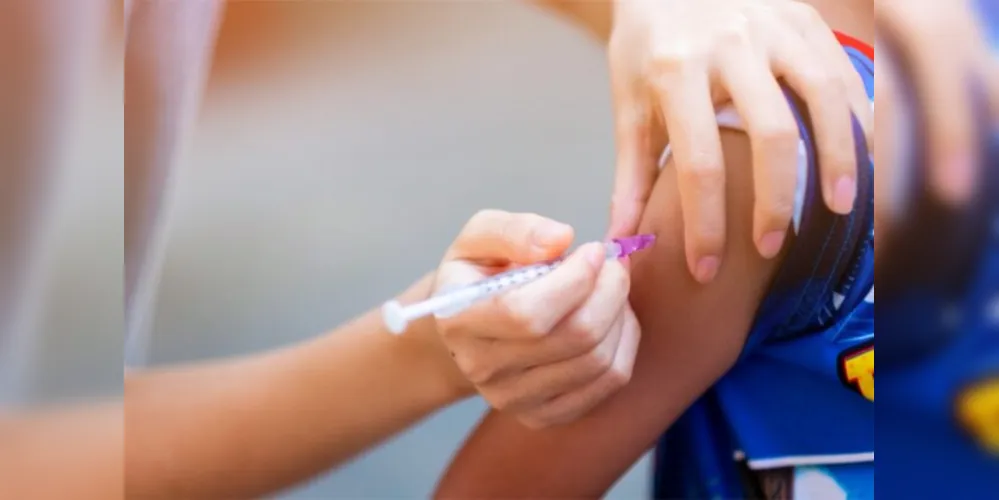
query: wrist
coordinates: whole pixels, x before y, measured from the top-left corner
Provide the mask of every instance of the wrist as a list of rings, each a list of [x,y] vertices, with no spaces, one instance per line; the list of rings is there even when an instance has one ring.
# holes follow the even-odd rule
[[[434,317],[425,317],[413,322],[405,332],[398,337],[398,341],[405,344],[412,353],[411,359],[417,360],[418,370],[427,376],[428,383],[433,385],[432,390],[442,398],[448,405],[475,394],[474,388],[457,366],[448,349],[441,340]],[[434,274],[428,274],[396,298],[403,303],[410,303],[426,299],[432,294]]]
[[[405,335],[413,343],[414,349],[420,350],[415,359],[421,360],[421,371],[429,375],[428,379],[429,383],[433,384],[435,393],[439,394],[445,404],[451,404],[476,394],[474,387],[460,370],[454,360],[449,350],[442,342],[437,331],[435,322],[431,317],[417,321]]]

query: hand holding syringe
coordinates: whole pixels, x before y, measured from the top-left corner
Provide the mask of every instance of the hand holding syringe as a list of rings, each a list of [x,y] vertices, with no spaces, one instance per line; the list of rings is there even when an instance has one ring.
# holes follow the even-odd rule
[[[421,302],[405,306],[394,300],[386,303],[382,309],[384,321],[391,332],[397,334],[404,332],[411,321],[432,314],[438,317],[448,317],[456,314],[478,302],[531,282],[549,274],[564,261],[560,259],[521,267],[489,277],[474,283],[443,292]],[[650,247],[655,241],[655,235],[645,234],[630,237],[614,239],[604,243],[605,253],[608,260],[626,257],[637,251]]]
[[[650,235],[584,244],[569,252],[575,234],[572,227],[538,215],[484,209],[470,218],[445,252],[429,290],[421,289],[423,302],[388,302],[381,311],[390,331],[406,335],[387,341],[400,350],[418,349],[422,356],[444,362],[426,364],[425,369],[437,372],[431,377],[448,382],[442,391],[453,394],[455,379],[464,393],[478,392],[492,407],[507,412],[525,425],[536,427],[574,420],[625,385],[631,376],[641,337],[641,326],[629,303],[631,273],[627,255],[651,245],[655,239]],[[433,319],[414,321],[422,316]]]

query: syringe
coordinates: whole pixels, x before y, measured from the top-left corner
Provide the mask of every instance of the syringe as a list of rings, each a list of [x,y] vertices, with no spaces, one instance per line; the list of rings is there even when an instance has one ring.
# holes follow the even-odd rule
[[[536,280],[548,274],[561,264],[565,258],[522,267],[486,278],[477,282],[444,292],[417,303],[405,306],[394,300],[385,303],[382,309],[383,318],[389,330],[396,335],[404,332],[411,321],[432,314],[438,317],[446,317],[454,315],[480,301]],[[650,247],[655,241],[655,236],[650,233],[635,236],[613,239],[603,243],[607,260],[622,258],[640,250]]]

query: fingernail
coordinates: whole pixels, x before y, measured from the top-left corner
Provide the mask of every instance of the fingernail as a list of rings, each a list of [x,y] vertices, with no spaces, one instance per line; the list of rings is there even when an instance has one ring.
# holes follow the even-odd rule
[[[594,243],[587,246],[582,250],[586,252],[585,257],[588,263],[595,268],[600,268],[606,259],[606,252],[603,245],[598,243]]]
[[[849,176],[842,176],[835,182],[832,199],[832,208],[834,212],[843,215],[849,214],[853,209],[854,202],[856,197],[856,182]]]
[[[704,257],[699,260],[696,267],[696,274],[695,278],[701,283],[707,283],[714,279],[718,271],[720,260],[716,257],[711,256],[707,257]]]
[[[532,235],[534,244],[541,247],[545,247],[558,244],[571,235],[572,228],[567,225],[555,222],[548,222],[535,229]]]
[[[759,247],[761,255],[765,258],[770,259],[776,256],[783,247],[786,231],[773,231],[765,234],[760,240]]]
[[[947,164],[947,168],[940,181],[942,184],[944,195],[951,202],[957,204],[965,202],[970,196],[972,190],[974,166],[973,168],[973,161],[969,155],[963,154],[951,157]]]

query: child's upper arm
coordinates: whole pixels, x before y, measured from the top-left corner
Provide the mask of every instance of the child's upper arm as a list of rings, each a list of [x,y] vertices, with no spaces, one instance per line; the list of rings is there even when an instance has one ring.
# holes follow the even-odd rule
[[[436,495],[442,497],[561,497],[598,496],[607,490],[701,394],[733,365],[741,351],[752,321],[779,260],[763,261],[752,243],[752,180],[748,142],[740,133],[723,131],[726,161],[727,246],[720,273],[711,285],[699,285],[690,277],[684,258],[683,232],[675,172],[669,165],[659,177],[639,230],[658,234],[655,248],[635,255],[631,303],[642,326],[643,338],[630,384],[578,422],[542,430],[528,430],[511,416],[492,411],[469,438],[442,479]]]

